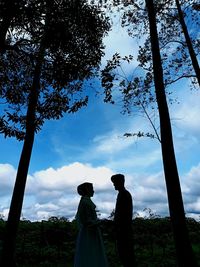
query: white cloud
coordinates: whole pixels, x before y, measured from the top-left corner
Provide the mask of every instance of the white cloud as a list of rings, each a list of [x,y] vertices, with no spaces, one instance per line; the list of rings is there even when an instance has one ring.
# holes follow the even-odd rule
[[[93,167],[88,164],[83,164],[76,162],[57,169],[51,168],[39,171],[29,176],[27,180],[26,193],[24,201],[23,211],[22,212],[24,217],[27,217],[33,220],[36,219],[41,219],[43,215],[44,218],[55,215],[62,216],[66,216],[72,218],[75,216],[76,210],[80,197],[78,194],[76,189],[79,184],[87,181],[93,183],[95,192],[98,196],[99,202],[103,201],[102,195],[111,189],[113,191],[112,185],[110,181],[110,178],[113,173],[111,170],[105,167]],[[10,172],[10,169],[14,170],[14,167],[6,169],[7,165],[2,165],[2,170],[4,170],[5,175],[8,176]],[[102,214],[108,212],[109,203],[105,205],[101,203],[100,206],[103,210]],[[8,207],[2,206],[0,211],[5,217]],[[1,179],[0,186],[5,182]],[[7,184],[12,188],[12,183],[11,182]],[[110,199],[111,203],[112,199]]]
[[[153,165],[158,164],[160,164],[161,160],[161,153],[160,149],[155,148],[151,152],[147,146],[146,149],[146,153],[142,152],[145,150],[145,145],[141,144],[140,144],[138,149],[135,147],[129,148],[129,150],[120,157],[112,159],[107,163],[107,167],[109,167],[113,169],[130,170],[136,170],[140,173],[142,169],[149,168]]]
[[[158,173],[149,175],[148,174],[138,175],[134,178],[134,194],[133,194],[135,201],[136,211],[140,213],[138,214],[143,214],[143,210],[146,209],[150,209],[155,213],[159,215],[164,215],[168,214],[167,196],[165,183],[164,174],[161,172]]]
[[[93,139],[93,144],[92,151],[93,149],[95,155],[102,154],[106,155],[113,154],[124,151],[131,147],[136,143],[140,144],[140,141],[144,140],[147,141],[147,139],[145,138],[137,138],[137,136],[128,138],[123,136],[126,133],[130,133],[147,132],[151,132],[152,130],[149,126],[149,122],[147,118],[144,116],[139,116],[142,115],[138,112],[137,114],[133,114],[132,116],[124,116],[119,114],[118,118],[116,120],[116,115],[115,113],[115,117],[111,118],[111,121],[113,118],[112,124],[112,130],[102,135],[96,135]]]
[[[0,192],[0,196],[2,196],[10,193],[13,185],[16,174],[16,171],[12,165],[8,164],[0,164],[0,182],[1,184],[0,188],[1,188]]]
[[[133,144],[135,143],[136,139],[132,138],[130,138],[122,139],[123,133],[111,132],[106,135],[100,136],[95,137],[94,140],[93,140],[95,144],[97,144],[96,148],[96,152],[103,153],[113,154],[117,152],[121,151],[129,147]]]
[[[175,111],[173,116],[174,116],[176,120],[175,123],[180,130],[185,132],[191,136],[194,134],[199,136],[200,130],[200,115],[199,117],[200,111],[200,104],[199,106],[200,98],[200,92],[198,91],[190,91],[187,87],[185,91],[183,89],[183,96],[179,96],[180,100],[180,104],[176,106],[176,111]]]
[[[126,56],[132,55],[135,58],[128,64],[127,62],[123,61],[121,63],[120,73],[122,73],[121,68],[126,76],[127,77],[133,73],[135,69],[138,65],[137,59],[137,55],[139,44],[139,40],[136,41],[135,39],[130,36],[129,35],[127,29],[121,27],[120,18],[120,14],[117,14],[115,18],[113,18],[113,26],[111,30],[108,35],[104,37],[105,53],[104,57],[102,59],[102,69],[107,64],[107,60],[111,60],[114,54],[118,53],[122,58]]]
[[[184,184],[184,188],[183,192],[187,198],[187,201],[193,201],[194,199],[197,200],[197,199],[200,195],[200,182],[199,184],[200,176],[200,164],[199,164],[196,166],[192,167],[188,173],[184,175],[182,179],[182,183]]]
[[[110,178],[114,171],[105,167],[96,167],[78,162],[56,169],[50,168],[35,173],[28,177],[27,185],[23,208],[22,212],[22,216],[31,220],[38,220],[47,219],[51,216],[64,216],[71,219],[74,218],[80,197],[77,193],[76,189],[77,185],[88,180],[94,184],[95,193],[93,200],[101,217],[108,217],[114,208],[117,194],[112,185]],[[159,215],[168,216],[168,209],[167,196],[164,176],[163,172],[152,174],[146,173],[140,174],[136,173],[126,173],[126,188],[132,193],[134,206],[134,211],[140,214],[147,214],[144,210],[150,208],[154,213]],[[182,178],[181,183],[183,190],[183,196],[185,204],[185,209],[188,215],[198,218],[200,214],[200,195],[199,197],[200,187],[199,181],[200,173],[200,164],[195,166],[187,173]],[[4,203],[0,208],[0,214],[7,216],[9,205]],[[13,166],[2,165],[1,166],[7,176],[11,169],[15,172]],[[12,187],[12,182],[10,179],[10,187]],[[65,178],[70,176],[70,180]],[[0,185],[4,182],[0,180]]]
[[[55,169],[51,167],[45,170],[38,171],[36,172],[28,178],[27,187],[27,193],[32,194],[36,194],[45,199],[49,197],[60,197],[61,191],[67,194],[76,192],[76,187],[81,183],[88,181],[92,182],[97,189],[106,188],[109,182],[109,178],[112,173],[108,168],[104,167],[98,167],[94,168],[89,164],[83,164],[78,162],[74,162],[74,163]]]
[[[200,197],[197,197],[196,202],[191,203],[187,205],[187,207],[188,209],[194,211],[192,212],[197,212],[199,215],[200,217]]]
[[[138,44],[136,44],[134,39],[128,35],[127,30],[128,29],[123,28],[120,26],[120,22],[119,20],[115,20],[114,22],[114,26],[107,36],[104,39],[104,43],[106,47],[105,50],[105,55],[103,59],[103,66],[105,62],[105,59],[110,59],[114,53],[115,54],[117,52],[123,56],[127,56],[130,54],[136,57],[137,56]]]
[[[3,218],[7,218],[9,210],[9,208],[5,209],[6,208],[1,208],[1,214]]]

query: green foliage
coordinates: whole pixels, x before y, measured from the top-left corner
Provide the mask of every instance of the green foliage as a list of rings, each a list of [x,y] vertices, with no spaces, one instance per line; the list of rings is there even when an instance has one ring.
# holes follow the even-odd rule
[[[65,218],[51,217],[48,221],[32,222],[25,220],[21,221],[20,224],[17,240],[17,248],[16,252],[18,267],[34,267],[38,266],[55,267],[60,267],[65,266],[72,267],[75,248],[75,244],[78,231],[77,226],[75,221],[70,221]],[[168,217],[162,218],[150,213],[146,218],[137,217],[133,220],[134,238],[136,259],[139,267],[177,267],[175,250],[170,220]],[[111,267],[119,267],[121,266],[116,255],[113,221],[109,219],[103,219],[101,222],[101,229],[110,266]],[[200,223],[191,218],[187,218],[187,223],[193,248],[198,261],[200,264]],[[0,245],[3,235],[5,222],[2,218],[0,221]]]
[[[165,86],[174,82],[182,78],[191,78],[193,85],[197,84],[197,78],[193,68],[193,64],[191,60],[191,56],[186,42],[177,8],[174,1],[168,1],[160,0],[154,2],[157,20],[158,36],[159,34],[160,51],[162,59]],[[152,73],[152,63],[151,48],[149,34],[148,20],[146,12],[145,1],[136,0],[138,1],[128,1],[128,5],[123,8],[122,17],[122,26],[127,28],[127,30],[130,36],[140,39],[145,38],[145,40],[139,47],[138,60],[141,66]],[[197,57],[200,53],[199,46],[198,29],[200,25],[198,10],[198,0],[182,0],[180,3],[186,25],[190,34],[191,42]]]
[[[101,77],[102,85],[104,89],[105,97],[105,102],[109,102],[113,104],[115,103],[114,98],[113,100],[114,90],[119,90],[122,95],[123,107],[124,112],[130,113],[133,106],[136,107],[141,108],[141,106],[146,106],[150,103],[155,102],[155,98],[152,96],[151,89],[152,76],[150,72],[146,73],[145,79],[140,69],[138,73],[135,67],[134,76],[126,74],[124,69],[129,65],[133,64],[134,57],[131,55],[122,57],[117,53],[115,53],[112,58],[112,59],[108,60],[106,65],[101,72]]]
[[[115,53],[112,58],[113,59],[108,60],[106,65],[101,72],[101,78],[102,86],[104,89],[104,101],[109,103],[114,104],[118,101],[122,102],[122,113],[126,113],[130,114],[133,112],[138,112],[145,116],[150,123],[153,129],[155,134],[149,133],[145,133],[141,131],[134,133],[125,133],[124,136],[127,137],[146,137],[155,138],[161,141],[156,126],[156,112],[155,114],[156,100],[155,93],[152,89],[152,79],[153,77],[150,71],[144,72],[140,67],[136,67],[132,64],[134,59],[132,55],[122,57],[117,53]],[[133,66],[134,70],[132,71],[133,75],[126,74],[126,69],[128,67]],[[121,100],[119,100],[119,92],[121,97]]]
[[[5,1],[0,2],[2,9],[0,12],[0,30],[0,88],[1,108],[2,114],[0,118],[0,131],[6,137],[14,136],[19,140],[23,140],[26,127],[26,119],[27,107],[29,103],[32,90],[38,90],[35,123],[35,131],[40,130],[45,120],[61,118],[65,112],[74,113],[82,107],[87,105],[88,99],[87,92],[84,91],[84,81],[96,75],[98,69],[100,64],[104,46],[102,41],[103,37],[108,31],[110,26],[107,17],[94,5],[90,5],[84,1],[63,1],[47,0],[13,1],[10,3],[16,7],[16,13],[11,12],[9,6]],[[2,36],[5,30],[6,35]],[[33,80],[37,77],[37,81]]]
[[[152,139],[156,138],[156,136],[150,133],[145,133],[140,131],[136,133],[126,133],[122,136],[128,137],[132,137],[136,136],[140,138],[141,137],[145,137],[152,138]]]
[[[127,66],[133,60],[132,56],[122,57],[117,53],[113,55],[112,59],[108,60],[107,64],[102,72],[102,85],[104,89],[105,97],[105,102],[109,102],[113,104],[117,102],[115,98],[117,95],[119,103],[119,96],[116,92],[120,92],[122,96],[123,108],[123,112],[130,113],[137,108],[146,113],[148,105],[155,109],[156,96],[154,90],[152,53],[151,48],[149,28],[149,24],[145,2],[140,0],[132,1],[117,0],[119,1],[113,1],[113,6],[118,6],[119,15],[121,16],[121,25],[127,29],[129,35],[137,41],[138,45],[138,52],[137,56],[134,60],[135,64],[132,64],[132,73],[126,70]],[[165,90],[168,85],[182,78],[190,78],[192,86],[197,85],[197,81],[193,66],[180,22],[177,9],[173,1],[166,1],[161,0],[154,1],[157,21],[157,25],[164,78]],[[199,48],[198,29],[200,25],[197,1],[189,0],[182,0],[181,6],[188,29],[193,48],[197,56],[200,52]],[[166,90],[169,104],[177,101],[171,97],[171,92]]]

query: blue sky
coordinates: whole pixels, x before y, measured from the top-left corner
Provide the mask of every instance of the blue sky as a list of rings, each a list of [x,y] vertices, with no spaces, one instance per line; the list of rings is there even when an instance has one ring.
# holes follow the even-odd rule
[[[75,114],[68,114],[58,121],[47,121],[41,131],[36,135],[29,172],[22,213],[23,217],[32,220],[38,220],[47,219],[51,216],[65,216],[73,220],[80,197],[76,191],[77,185],[86,181],[93,182],[95,191],[93,199],[102,218],[108,217],[114,208],[117,193],[110,182],[110,176],[115,173],[124,173],[126,177],[126,187],[133,194],[134,210],[141,216],[149,215],[143,210],[148,207],[155,213],[162,216],[168,216],[168,208],[160,147],[160,143],[156,140],[145,138],[123,138],[125,132],[152,131],[148,121],[143,115],[136,112],[130,116],[120,114],[121,109],[120,105],[104,104],[101,94],[95,98],[95,93],[91,93],[88,106]],[[200,146],[200,90],[190,91],[188,80],[184,80],[172,86],[173,96],[178,98],[180,103],[171,105],[170,112],[173,130],[175,150],[186,212],[188,216],[200,219],[200,160],[199,156]],[[6,217],[9,207],[18,163],[22,147],[22,143],[12,139],[6,139],[0,136],[1,151],[0,156],[0,214]],[[135,53],[137,46],[121,27],[117,27],[105,38],[106,54],[102,64],[116,52],[126,55]]]

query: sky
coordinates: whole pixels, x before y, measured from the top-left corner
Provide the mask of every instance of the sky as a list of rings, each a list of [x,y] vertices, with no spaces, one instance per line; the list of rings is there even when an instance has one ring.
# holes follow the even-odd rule
[[[90,97],[88,106],[83,108],[75,114],[67,114],[59,121],[47,121],[40,132],[36,136],[32,154],[22,211],[22,218],[34,221],[47,220],[50,216],[65,217],[73,221],[80,198],[76,189],[78,185],[86,181],[93,183],[95,193],[92,199],[97,208],[99,218],[108,218],[115,207],[115,203],[117,194],[110,180],[111,175],[118,173],[123,173],[126,179],[125,186],[132,193],[134,212],[135,216],[149,216],[149,211],[159,216],[169,216],[165,181],[160,144],[156,139],[131,137],[125,139],[124,133],[132,133],[140,131],[153,132],[147,119],[142,114],[135,112],[130,115],[122,115],[120,104],[113,105],[104,103],[102,95],[95,96],[95,91]],[[182,80],[171,87],[173,97],[177,99],[177,103],[169,106],[173,132],[174,144],[183,197],[186,216],[200,220],[200,159],[199,155],[200,147],[200,90],[190,90],[188,80]],[[18,142],[14,138],[6,139],[0,134],[0,214],[3,218],[7,217],[18,165],[22,147],[22,142]],[[123,56],[136,53],[137,45],[118,24],[105,39],[105,56],[102,60],[102,65],[117,51]]]

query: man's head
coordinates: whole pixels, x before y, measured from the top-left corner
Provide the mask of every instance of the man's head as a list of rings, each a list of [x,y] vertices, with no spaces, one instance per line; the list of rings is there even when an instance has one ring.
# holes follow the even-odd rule
[[[115,190],[119,190],[124,189],[125,178],[123,174],[116,174],[111,176],[111,180],[115,188]]]

